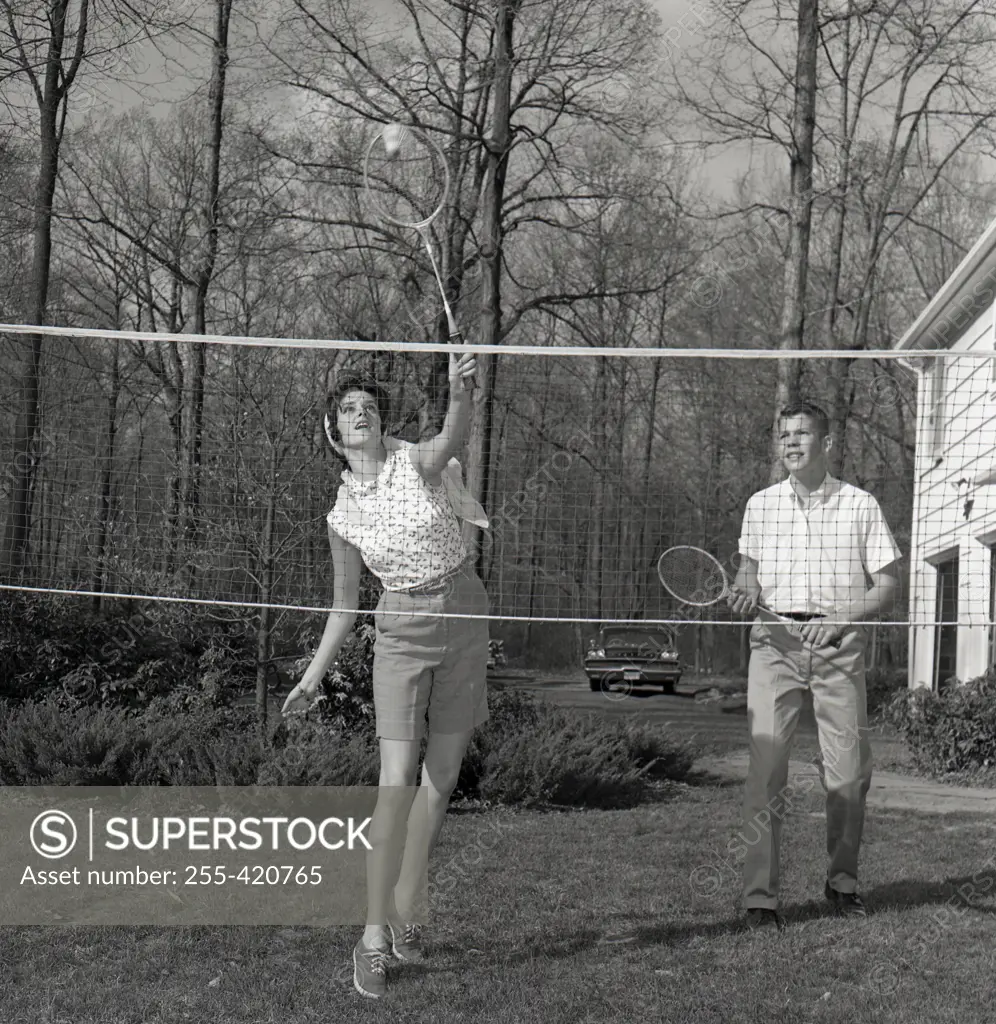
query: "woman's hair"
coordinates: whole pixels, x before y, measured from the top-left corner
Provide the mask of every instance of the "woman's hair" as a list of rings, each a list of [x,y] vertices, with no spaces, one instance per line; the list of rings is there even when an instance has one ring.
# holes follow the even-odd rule
[[[386,389],[376,381],[374,377],[368,374],[352,372],[345,372],[337,375],[332,389],[327,395],[324,425],[326,436],[336,457],[343,458],[335,446],[342,444],[337,422],[337,415],[343,398],[350,391],[360,390],[375,398],[382,429],[386,430],[390,407],[390,398]]]

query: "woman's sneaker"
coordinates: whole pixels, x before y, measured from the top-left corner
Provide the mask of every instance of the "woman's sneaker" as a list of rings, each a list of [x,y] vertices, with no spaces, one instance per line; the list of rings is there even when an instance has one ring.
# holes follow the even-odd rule
[[[418,962],[423,959],[424,954],[421,936],[422,928],[420,924],[411,923],[397,929],[389,920],[388,927],[390,931],[392,952],[397,959],[408,962]]]
[[[372,998],[381,998],[386,993],[386,969],[389,958],[389,949],[365,948],[362,937],[353,949],[354,975],[354,988],[363,995]]]

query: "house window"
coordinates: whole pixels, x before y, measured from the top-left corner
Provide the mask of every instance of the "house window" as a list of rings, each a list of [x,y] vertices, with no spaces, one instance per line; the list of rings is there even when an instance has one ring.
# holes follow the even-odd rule
[[[939,691],[947,686],[955,675],[957,666],[957,644],[958,626],[946,623],[956,623],[958,611],[958,578],[959,560],[956,555],[953,559],[937,564],[937,590],[933,685],[934,691]]]

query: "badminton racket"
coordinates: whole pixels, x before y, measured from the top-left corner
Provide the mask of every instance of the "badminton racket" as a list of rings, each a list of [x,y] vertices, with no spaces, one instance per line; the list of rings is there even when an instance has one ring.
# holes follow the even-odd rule
[[[459,345],[463,339],[450,305],[433,248],[429,229],[447,204],[450,186],[450,175],[447,161],[439,146],[420,129],[392,123],[381,128],[368,145],[363,168],[365,189],[369,200],[382,218],[399,227],[415,230],[423,241],[438,287],[446,317],[450,343]],[[462,379],[464,390],[473,390],[477,385],[473,378],[467,377]]]
[[[682,545],[669,548],[658,558],[658,576],[666,590],[684,604],[700,607],[710,606],[726,599],[731,591],[731,581],[725,569],[717,559],[707,552],[694,546]],[[790,626],[799,625],[796,620],[783,616],[768,607],[764,602],[759,600],[757,604],[763,615]],[[839,649],[842,640],[838,636],[831,645]]]

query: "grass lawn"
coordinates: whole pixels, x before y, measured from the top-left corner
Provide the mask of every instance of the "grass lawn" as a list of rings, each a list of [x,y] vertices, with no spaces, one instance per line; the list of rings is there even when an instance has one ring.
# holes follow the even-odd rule
[[[228,1024],[387,1021],[434,1022],[716,1022],[924,1022],[990,1022],[996,938],[996,889],[987,871],[996,824],[989,819],[870,811],[862,854],[863,892],[875,914],[861,923],[823,916],[824,821],[817,793],[787,819],[783,847],[783,899],[787,928],[779,934],[752,935],[739,929],[739,863],[726,861],[722,853],[739,828],[740,786],[674,786],[655,804],[631,810],[566,812],[452,810],[434,859],[433,875],[454,859],[461,878],[435,899],[425,965],[393,968],[386,1000],[366,1001],[353,991],[348,960],[359,929],[251,928],[21,928],[0,930],[0,1019],[5,1024],[154,1024],[188,1021]],[[990,892],[972,908],[955,894],[955,889],[980,871]]]

